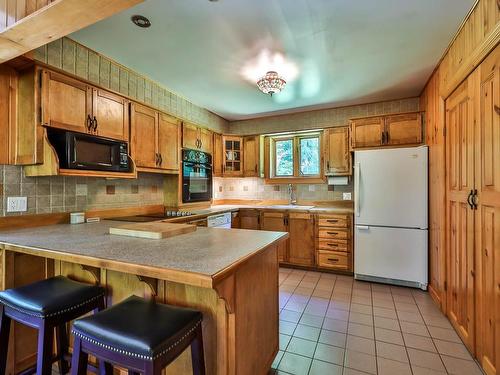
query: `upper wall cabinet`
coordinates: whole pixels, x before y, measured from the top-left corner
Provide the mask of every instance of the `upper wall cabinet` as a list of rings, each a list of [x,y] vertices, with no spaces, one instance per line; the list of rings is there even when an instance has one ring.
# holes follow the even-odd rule
[[[352,175],[352,166],[351,155],[349,147],[349,141],[350,137],[349,132],[349,127],[337,127],[335,128],[325,129],[324,134],[324,138],[325,142],[324,147],[325,175],[344,176]]]
[[[190,123],[184,122],[182,126],[182,144],[183,148],[198,150],[209,153],[213,153],[213,148],[212,143],[213,133],[206,129],[202,128]]]
[[[223,136],[223,147],[224,161],[223,172],[224,176],[228,176],[239,177],[243,176],[243,138],[236,136]]]
[[[261,137],[257,136],[249,136],[243,138],[243,175],[246,177],[260,177],[260,141]]]
[[[178,172],[179,168],[179,156],[180,128],[177,120],[169,115],[156,111],[150,108],[136,103],[131,103],[131,149],[133,158],[139,171],[164,172]]]
[[[393,146],[412,145],[422,144],[423,136],[422,114],[419,112],[408,113],[355,119],[351,120],[352,132],[352,148],[367,148]]]
[[[223,150],[222,140],[223,136],[220,134],[214,133],[213,140],[213,177],[221,177],[223,174],[223,167],[224,163]]]
[[[93,87],[77,80],[58,73],[47,70],[41,70],[41,99],[42,125],[60,128],[80,132],[85,132],[119,140],[128,140],[129,131],[128,126],[129,122],[128,115],[128,101],[124,98],[107,91]]]

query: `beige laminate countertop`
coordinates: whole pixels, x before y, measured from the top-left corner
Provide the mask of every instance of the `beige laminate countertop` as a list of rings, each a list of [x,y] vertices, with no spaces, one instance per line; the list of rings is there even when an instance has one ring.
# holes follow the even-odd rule
[[[202,275],[200,284],[207,285],[219,274],[273,244],[286,238],[288,234],[281,232],[276,232],[214,228],[199,228],[194,232],[160,240],[142,239],[109,234],[109,227],[124,225],[124,222],[107,220],[102,222],[72,225],[64,224],[4,231],[0,232],[0,244],[11,250],[77,263],[129,272],[160,278],[163,274],[170,275],[169,271],[174,271],[177,276],[174,281],[182,281],[182,273]]]

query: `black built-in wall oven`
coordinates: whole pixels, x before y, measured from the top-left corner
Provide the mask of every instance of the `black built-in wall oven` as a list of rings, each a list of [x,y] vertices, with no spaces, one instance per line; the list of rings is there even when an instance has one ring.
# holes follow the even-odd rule
[[[182,197],[183,203],[208,202],[212,199],[212,158],[210,154],[199,151],[187,149],[182,150]]]

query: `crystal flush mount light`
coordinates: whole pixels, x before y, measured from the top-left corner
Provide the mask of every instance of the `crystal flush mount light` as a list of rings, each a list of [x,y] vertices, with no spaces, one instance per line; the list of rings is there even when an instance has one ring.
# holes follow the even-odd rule
[[[275,71],[268,71],[262,78],[257,81],[257,86],[263,93],[273,95],[273,94],[281,92],[286,85],[286,81]]]

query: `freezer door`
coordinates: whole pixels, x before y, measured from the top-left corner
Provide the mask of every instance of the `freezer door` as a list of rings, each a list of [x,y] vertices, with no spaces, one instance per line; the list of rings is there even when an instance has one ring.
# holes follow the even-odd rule
[[[427,230],[394,228],[382,227],[355,226],[354,274],[358,275],[411,282],[420,287],[427,286],[428,271]]]
[[[427,209],[428,201],[427,146],[419,147],[360,151],[355,151],[355,224],[427,229],[428,210]]]

